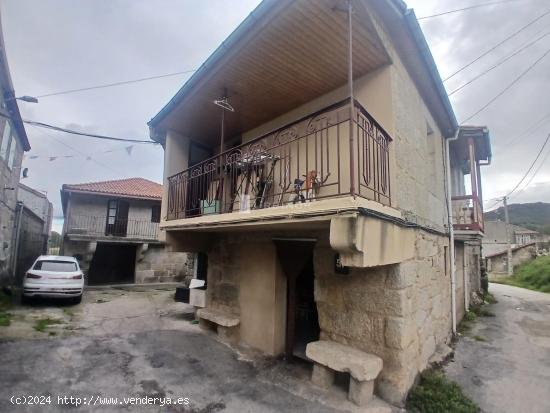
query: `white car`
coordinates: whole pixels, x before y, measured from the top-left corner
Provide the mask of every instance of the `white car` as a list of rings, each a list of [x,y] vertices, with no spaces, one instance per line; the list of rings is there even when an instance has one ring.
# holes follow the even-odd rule
[[[69,298],[75,303],[79,303],[82,297],[84,285],[84,276],[76,259],[68,256],[39,256],[25,275],[23,283],[23,296],[27,297],[42,296],[46,297]]]

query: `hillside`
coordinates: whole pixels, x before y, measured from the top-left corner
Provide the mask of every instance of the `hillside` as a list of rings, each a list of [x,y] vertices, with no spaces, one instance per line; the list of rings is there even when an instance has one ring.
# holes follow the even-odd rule
[[[537,203],[512,204],[508,206],[510,222],[514,224],[545,233],[550,234],[550,203],[537,202]],[[484,214],[486,220],[492,221],[497,220],[504,220],[504,207],[500,207],[497,209]]]

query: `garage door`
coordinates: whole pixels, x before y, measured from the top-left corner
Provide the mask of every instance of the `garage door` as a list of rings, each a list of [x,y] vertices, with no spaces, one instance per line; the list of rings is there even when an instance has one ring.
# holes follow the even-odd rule
[[[120,244],[98,243],[95,253],[91,262],[88,278],[88,285],[127,283],[133,283],[135,280],[134,276],[135,272],[136,250],[136,245]]]

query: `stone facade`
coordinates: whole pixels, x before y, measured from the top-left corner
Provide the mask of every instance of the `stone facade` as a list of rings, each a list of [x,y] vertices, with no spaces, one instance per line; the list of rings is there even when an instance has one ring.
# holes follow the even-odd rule
[[[15,225],[17,196],[17,192],[23,156],[23,150],[21,144],[18,143],[16,149],[13,165],[10,169],[8,162],[8,154],[4,154],[0,153],[0,285],[4,285],[10,282],[13,276],[12,269],[14,264],[15,242]],[[5,129],[6,122],[5,118],[0,118],[0,143],[10,138],[10,134],[3,138],[3,133]],[[13,143],[17,139],[12,139]]]
[[[395,265],[373,268],[353,268],[348,276],[334,274],[332,262],[333,253],[326,247],[315,248],[315,297],[319,314],[322,337],[361,349],[382,358],[384,366],[377,384],[377,393],[386,400],[397,403],[402,401],[419,372],[425,368],[437,345],[448,342],[451,330],[450,279],[448,264],[445,260],[449,240],[443,236],[434,235],[418,230],[416,236],[416,255],[414,259]]]
[[[489,278],[498,278],[507,275],[507,252],[506,250],[499,253],[486,257],[487,266],[487,270],[489,274]],[[520,265],[536,258],[536,243],[513,248],[512,253],[514,270]]]
[[[351,268],[348,275],[336,274],[334,268],[335,251],[330,248],[326,231],[313,234],[318,240],[314,249],[315,302],[317,307],[322,339],[338,342],[378,356],[383,359],[383,369],[377,381],[376,392],[386,400],[396,403],[402,402],[418,373],[428,366],[428,361],[438,346],[449,342],[451,334],[451,283],[448,256],[448,237],[416,229],[415,258],[398,264],[371,268]],[[272,239],[275,233],[252,233],[218,237],[209,256],[207,308],[239,316],[241,320],[240,341],[274,355],[281,354],[284,335],[284,320],[286,308],[286,280],[277,263],[277,257]],[[246,295],[250,287],[251,277],[255,277],[254,284],[255,298]],[[457,302],[464,302],[463,289],[458,292]],[[255,331],[258,336],[246,333],[249,329]],[[249,260],[244,259],[243,254],[249,254]]]
[[[195,254],[179,252],[169,252],[164,245],[150,245],[143,251],[138,249],[138,254],[135,275],[135,283],[164,282],[184,282],[188,283],[189,279],[193,277],[195,261]]]

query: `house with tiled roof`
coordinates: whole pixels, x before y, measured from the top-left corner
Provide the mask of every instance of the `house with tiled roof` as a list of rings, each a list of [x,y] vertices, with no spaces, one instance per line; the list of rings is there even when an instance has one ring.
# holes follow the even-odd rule
[[[174,281],[182,280],[189,273],[192,266],[186,253],[169,253],[159,238],[159,227],[163,189],[161,184],[142,178],[126,179],[62,185],[61,196],[64,219],[62,254],[74,256],[79,259],[81,266],[86,273],[88,284],[136,283]]]

